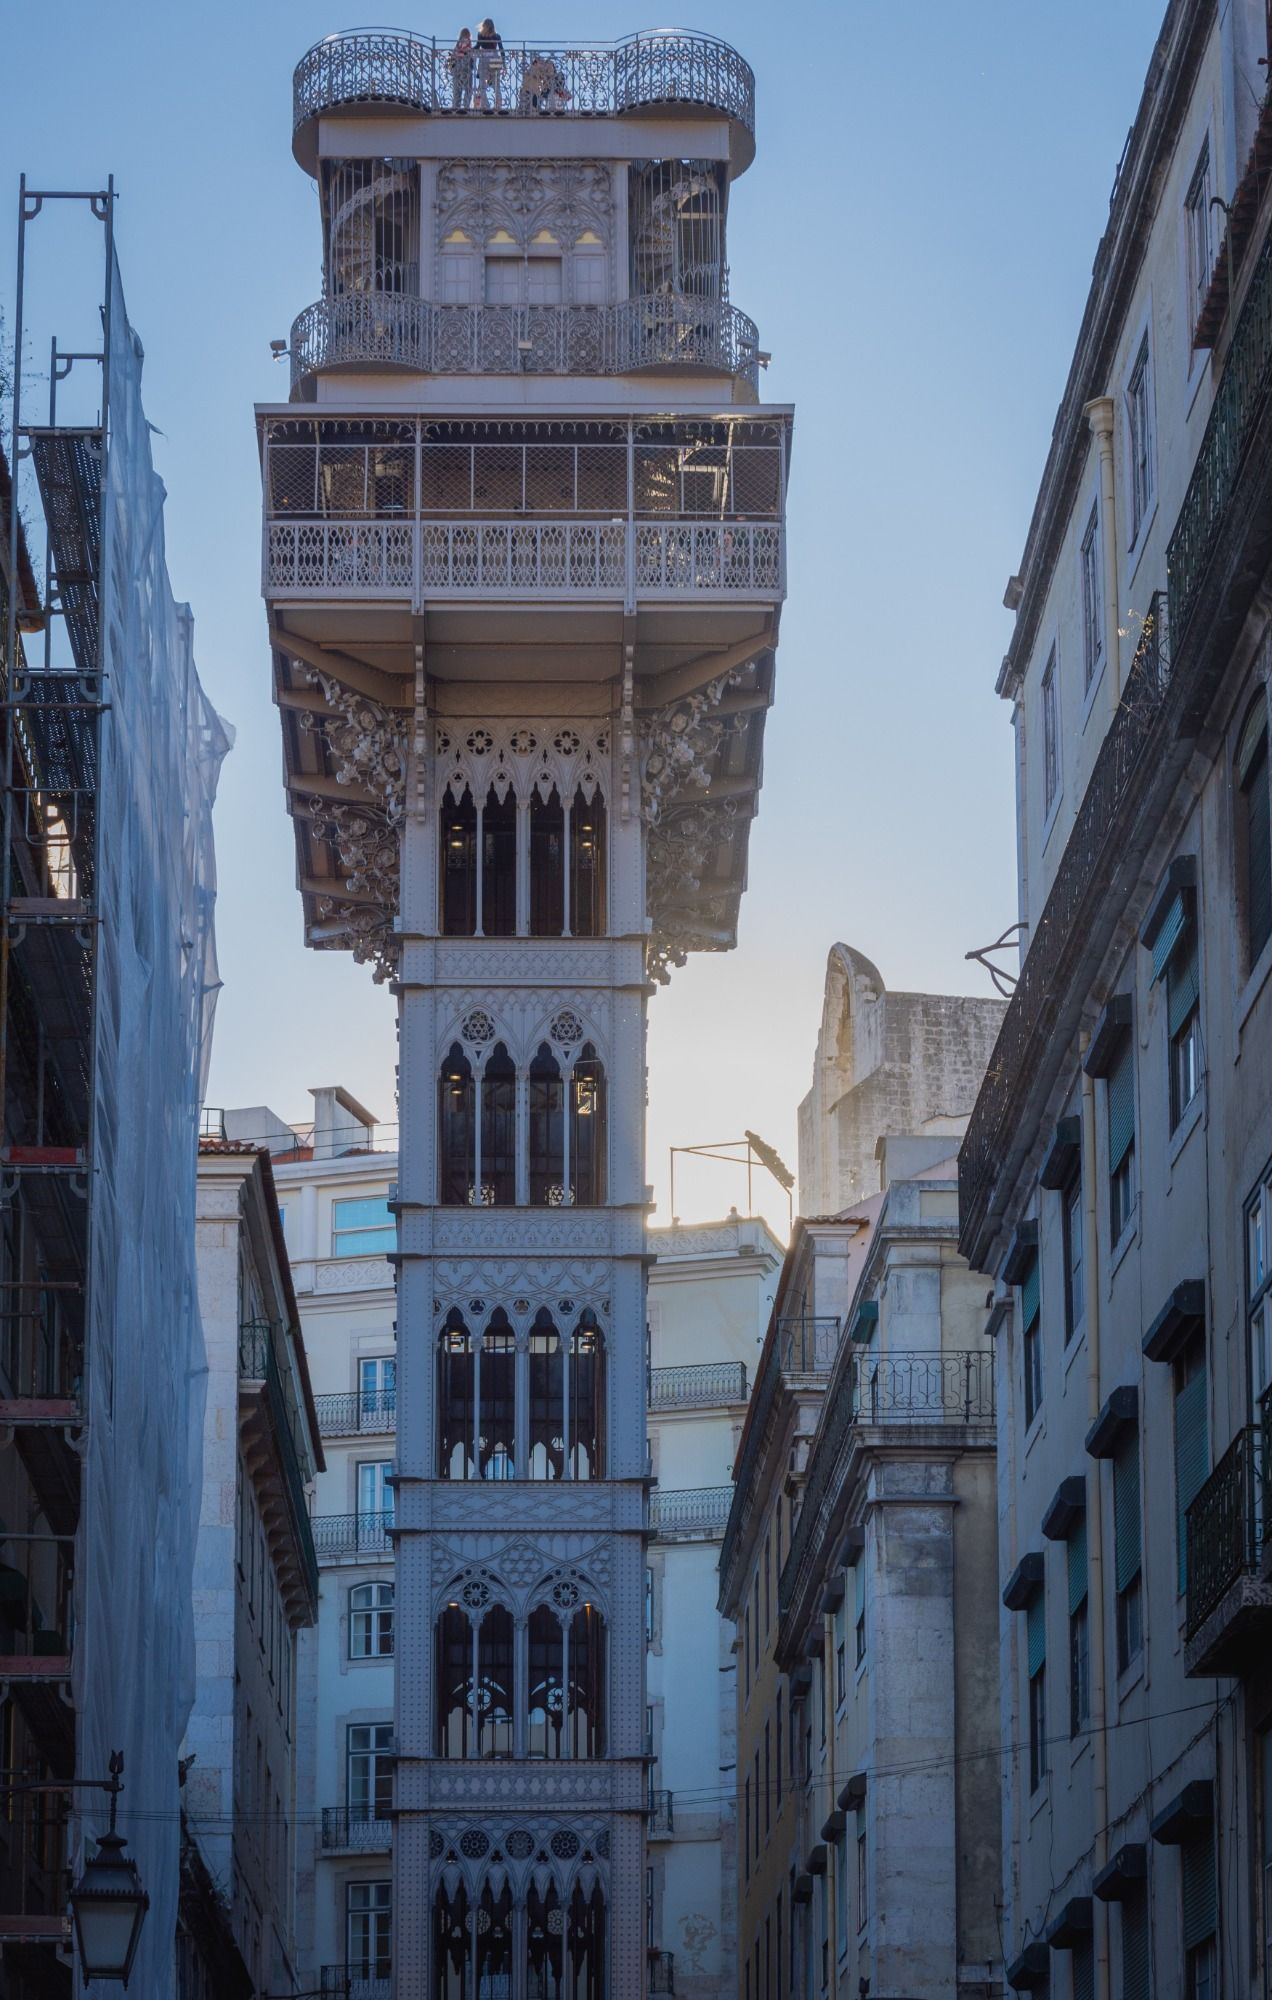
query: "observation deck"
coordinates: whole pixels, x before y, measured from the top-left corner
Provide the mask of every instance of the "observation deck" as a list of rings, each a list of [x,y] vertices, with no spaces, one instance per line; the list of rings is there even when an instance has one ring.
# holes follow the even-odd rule
[[[728,119],[730,170],[735,177],[751,163],[755,148],[755,82],[751,68],[729,44],[712,35],[666,28],[580,48],[504,42],[500,110],[483,116],[569,122],[599,119],[708,116]],[[293,78],[293,151],[299,165],[314,175],[319,170],[319,121],[334,114],[435,116],[483,123],[481,110],[455,111],[449,43],[400,30],[371,26],[334,34],[315,44],[298,63]],[[540,87],[549,65],[552,82]]]

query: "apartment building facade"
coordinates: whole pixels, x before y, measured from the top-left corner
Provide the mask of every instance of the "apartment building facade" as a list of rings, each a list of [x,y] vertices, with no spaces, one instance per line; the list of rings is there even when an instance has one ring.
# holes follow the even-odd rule
[[[259,411],[266,516],[264,586],[308,941],[368,960],[398,997],[396,1673],[392,1932],[397,1989],[442,1994],[497,1980],[517,1998],[540,1981],[592,1996],[642,1993],[646,1981],[644,1019],[648,988],[693,949],[725,949],[734,939],[785,578],[782,522],[791,412],[758,403],[759,337],[729,299],[724,232],[733,182],[752,159],[754,78],[741,57],[714,38],[661,32],[586,51],[490,45],[468,62],[421,36],[362,30],[326,39],[302,58],[294,81],[294,152],[319,192],[325,292],[292,327],[293,401]]]
[[[735,1631],[716,1609],[718,1555],[732,1500],[732,1464],[783,1254],[764,1221],[732,1212],[721,1221],[650,1230],[648,1301],[650,1356],[648,1419],[652,1478],[650,1518],[653,1534],[646,1555],[647,1702],[651,1759],[646,1887],[650,1991],[732,2000],[737,1991],[736,1918],[737,1833],[733,1782],[736,1758]]]
[[[1022,955],[1020,976],[960,1158],[961,1244],[973,1267],[997,1278],[1005,1953],[1015,1990],[1164,1999],[1271,1991],[1272,1691],[1265,1668],[1270,1595],[1265,1575],[1268,1359],[1264,1335],[1272,1062],[1268,567],[1272,554],[1272,251],[1268,231],[1268,15],[1250,0],[1168,7],[1123,160],[1019,575],[1007,589],[1016,624],[999,682],[1015,727]]]
[[[196,1661],[195,1698],[183,1748],[183,1813],[189,1842],[197,1851],[183,1867],[183,1933],[178,1946],[178,2000],[284,1992],[299,1985],[295,1882],[298,1836],[296,1693],[299,1635],[313,1627],[318,1613],[318,1575],[310,1517],[310,1495],[323,1463],[318,1424],[268,1151],[257,1142],[205,1137],[200,1141],[196,1232],[200,1306],[207,1358],[203,1430],[202,1495],[194,1574]]]

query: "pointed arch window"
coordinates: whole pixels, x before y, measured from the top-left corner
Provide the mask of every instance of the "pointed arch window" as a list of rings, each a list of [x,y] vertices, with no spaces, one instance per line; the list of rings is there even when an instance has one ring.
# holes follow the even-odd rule
[[[558,1205],[564,1200],[564,1129],[565,1085],[559,1062],[546,1043],[541,1043],[530,1065],[528,1098],[529,1198],[532,1205]]]
[[[565,927],[565,815],[560,795],[554,785],[546,801],[536,788],[530,803],[530,935],[535,936],[561,936]]]
[[[475,1447],[477,1398],[477,1358],[474,1340],[457,1308],[451,1311],[440,1334],[438,1356],[438,1477],[463,1481],[476,1476]]]
[[[568,1476],[577,1480],[593,1480],[603,1476],[604,1454],[604,1352],[602,1336],[595,1314],[589,1310],[582,1314],[570,1338],[568,1357],[568,1400],[567,1404]]]
[[[508,1758],[513,1752],[514,1674],[515,1639],[512,1613],[507,1607],[496,1604],[487,1607],[476,1628],[477,1680],[476,1756]]]
[[[530,1479],[562,1479],[565,1469],[564,1361],[562,1341],[547,1309],[540,1309],[530,1332],[528,1350],[530,1435],[526,1467]]]
[[[564,1971],[565,1917],[556,1883],[549,1879],[543,1890],[533,1880],[527,1899],[527,1945],[528,1963],[527,2000],[562,2000]]]
[[[451,1043],[439,1077],[439,1200],[442,1205],[468,1205],[473,1179],[476,1131],[475,1108],[475,1082],[472,1067],[459,1042]]]
[[[473,1205],[492,1206],[512,1205],[516,1198],[516,1109],[517,1083],[515,1067],[505,1045],[498,1042],[487,1058],[481,1075],[481,1139],[480,1160],[474,1167],[474,1189],[480,1185],[480,1197]]]
[[[510,1757],[513,1750],[515,1640],[513,1615],[506,1606],[489,1603],[472,1618],[458,1597],[445,1606],[436,1629],[437,1754],[453,1759]]]
[[[566,1971],[565,2000],[604,2000],[607,1952],[606,1939],[606,1911],[603,1891],[593,1869],[583,1868],[570,1900],[566,1941]]]
[[[605,1755],[606,1722],[604,1692],[606,1665],[606,1624],[593,1604],[585,1603],[574,1614],[567,1629],[565,1729],[568,1757],[595,1759]]]
[[[549,1605],[539,1605],[532,1612],[528,1621],[527,1650],[528,1666],[527,1753],[533,1759],[558,1760],[565,1754],[564,1731],[564,1632],[559,1616]]]
[[[480,1357],[478,1461],[480,1477],[488,1480],[509,1479],[515,1477],[516,1373],[516,1340],[505,1311],[497,1308],[483,1336]]]
[[[434,1897],[433,1914],[433,2000],[470,2000],[470,1932],[468,1894],[461,1870],[456,1860],[444,1868]]]
[[[466,1758],[476,1755],[475,1717],[473,1696],[474,1680],[474,1634],[468,1617],[457,1600],[445,1606],[437,1627],[435,1691],[437,1707],[436,1738],[438,1755],[448,1758]]]
[[[440,812],[441,931],[445,936],[469,936],[475,933],[477,925],[478,838],[477,811],[470,791],[466,788],[459,803],[445,797]]]
[[[606,827],[604,800],[598,786],[589,802],[581,787],[576,790],[570,817],[569,864],[569,929],[573,935],[584,937],[601,936],[605,930],[604,860]]]
[[[505,1872],[498,1890],[489,1878],[482,1889],[476,1915],[476,2000],[507,2000],[513,1991],[513,1905],[511,1884]]]
[[[569,1147],[574,1206],[601,1205],[606,1199],[606,1086],[604,1070],[592,1043],[584,1044],[571,1075],[569,1093]]]

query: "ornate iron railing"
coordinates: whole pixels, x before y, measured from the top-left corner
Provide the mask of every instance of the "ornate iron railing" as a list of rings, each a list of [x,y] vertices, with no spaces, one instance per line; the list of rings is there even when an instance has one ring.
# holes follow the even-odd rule
[[[267,1322],[254,1321],[241,1324],[239,1338],[239,1376],[243,1380],[264,1381],[285,1484],[303,1566],[312,1598],[316,1603],[318,1592],[318,1569],[294,1420],[282,1383],[275,1353],[272,1330]]]
[[[393,1509],[338,1515],[312,1517],[312,1525],[315,1547],[320,1557],[370,1557],[389,1554],[392,1548],[389,1532],[394,1520]]]
[[[851,1434],[865,1426],[886,1425],[914,1426],[993,1425],[995,1416],[994,1354],[990,1349],[936,1352],[901,1351],[875,1355],[867,1351],[850,1353],[823,1410],[823,1420],[815,1436],[799,1514],[779,1583],[779,1618],[786,1618],[806,1578],[808,1567],[823,1547],[825,1532],[824,1509],[828,1500],[834,1504],[843,1467],[843,1450]]]
[[[729,303],[683,295],[637,297],[607,305],[441,306],[406,293],[352,292],[314,302],[293,321],[289,342],[293,390],[315,371],[339,367],[392,367],[431,373],[615,375],[649,369],[683,367],[728,372],[758,389],[759,337],[754,321]]]
[[[1168,544],[1167,559],[1172,629],[1182,637],[1231,497],[1236,477],[1256,420],[1272,390],[1272,239],[1269,235],[1254,267],[1183,503]]]
[[[513,115],[598,116],[669,103],[690,105],[722,112],[754,135],[754,74],[743,58],[724,41],[700,33],[660,30],[585,49],[504,43],[499,106]],[[451,113],[460,106],[462,88],[448,64],[451,44],[401,31],[367,28],[332,35],[311,48],[297,65],[293,80],[293,129],[326,112],[345,106],[385,106],[425,112]],[[478,82],[475,60],[469,86]],[[494,109],[493,85],[485,100]]]
[[[733,1500],[723,1542],[719,1567],[722,1577],[727,1576],[751,1497],[766,1428],[783,1375],[824,1379],[829,1376],[840,1341],[843,1322],[837,1317],[799,1315],[780,1318],[766,1347],[746,1422],[745,1442],[734,1472]]]
[[[320,1993],[331,2000],[390,2000],[391,1978],[387,1971],[382,1973],[365,1970],[355,1965],[328,1965],[322,1967],[320,1973]]]
[[[746,1366],[740,1362],[719,1362],[655,1368],[650,1373],[649,1406],[651,1410],[700,1405],[717,1405],[745,1402],[747,1393]]]
[[[674,1832],[674,1798],[671,1790],[651,1788],[648,1795],[648,1822],[647,1831],[649,1839],[670,1839]]]
[[[326,1851],[345,1850],[370,1853],[387,1851],[391,1845],[391,1821],[389,1817],[378,1815],[370,1809],[358,1810],[341,1806],[322,1808],[321,1845]]]
[[[656,1994],[674,1995],[674,1952],[650,1948],[648,1952],[648,1991],[651,1995]]]
[[[959,1154],[960,1245],[968,1256],[974,1253],[1016,1119],[1018,1093],[1022,1080],[1033,1074],[1051,1033],[1066,988],[1061,969],[1075,939],[1089,933],[1092,908],[1102,897],[1113,872],[1111,864],[1121,827],[1121,810],[1142,768],[1144,749],[1156,722],[1169,679],[1164,593],[1154,595],[1115,718],[1101,744],[1090,779],[1008,1007]]]
[[[365,1433],[392,1434],[396,1427],[396,1391],[372,1395],[353,1391],[320,1395],[315,1398],[320,1435],[333,1438]]]
[[[741,594],[778,598],[784,590],[784,531],[778,523],[715,522],[481,521],[269,521],[266,532],[265,594],[382,598],[429,596],[522,598],[529,594],[622,598],[626,593],[674,599]]]
[[[649,1525],[656,1532],[701,1532],[709,1534],[722,1532],[728,1520],[733,1494],[731,1485],[711,1488],[672,1490],[655,1489],[650,1496]]]
[[[1186,1511],[1187,1590],[1186,1595],[1186,1638],[1191,1639],[1241,1576],[1258,1572],[1265,1523],[1264,1482],[1267,1465],[1264,1427],[1250,1425],[1240,1430]]]

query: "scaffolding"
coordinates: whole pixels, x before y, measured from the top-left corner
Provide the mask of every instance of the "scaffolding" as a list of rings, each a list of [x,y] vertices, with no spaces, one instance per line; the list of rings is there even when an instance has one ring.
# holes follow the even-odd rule
[[[198,1511],[204,1365],[193,1250],[197,1136],[215,994],[213,798],[229,736],[197,681],[189,609],[173,600],[164,554],[163,500],[141,399],[142,347],[127,318],[114,243],[115,190],[36,190],[21,181],[9,465],[0,451],[0,768],[0,1448],[0,1682],[6,1774],[50,1783],[92,1776],[121,1748],[129,1778],[121,1822],[152,1900],[135,1969],[141,1991],[172,1992],[181,1849],[177,1758],[193,1692],[192,1562]],[[68,1791],[65,1812],[39,1827],[41,1866],[14,1848],[31,1830],[0,1773],[0,1884],[22,1884],[20,1907],[0,1909],[0,1990],[14,1999],[72,1992],[64,1884],[100,1828],[94,1806]],[[30,421],[23,385],[28,233],[53,204],[80,204],[102,228],[101,348],[49,348],[47,421]],[[93,374],[95,421],[66,423],[64,384]],[[42,592],[22,521],[23,504],[43,518]]]

